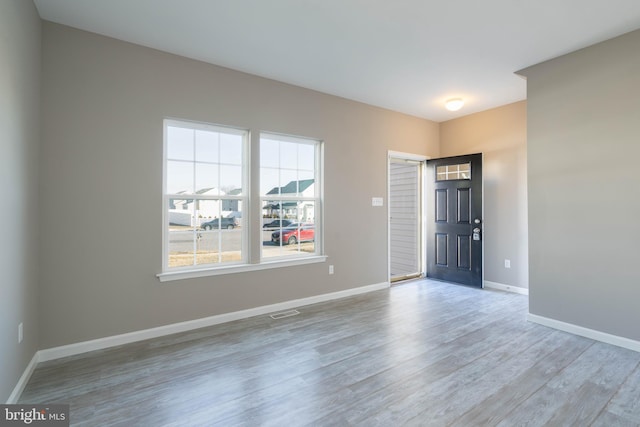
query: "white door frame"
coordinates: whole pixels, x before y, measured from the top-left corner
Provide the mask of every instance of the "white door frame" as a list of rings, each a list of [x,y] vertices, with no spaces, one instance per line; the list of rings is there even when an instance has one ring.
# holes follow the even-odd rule
[[[421,215],[420,228],[421,232],[420,241],[420,273],[424,276],[426,273],[426,225],[424,188],[425,182],[425,173],[426,160],[431,158],[427,156],[389,150],[387,158],[387,248],[387,272],[388,282],[391,283],[391,238],[390,207],[391,186],[390,185],[390,169],[392,159],[408,160],[421,162],[421,178],[420,187]]]

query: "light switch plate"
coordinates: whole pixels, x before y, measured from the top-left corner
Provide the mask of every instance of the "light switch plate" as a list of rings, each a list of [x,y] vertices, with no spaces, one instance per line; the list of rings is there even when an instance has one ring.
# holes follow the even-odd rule
[[[381,197],[372,197],[372,206],[376,207],[380,207],[383,206],[383,198]]]

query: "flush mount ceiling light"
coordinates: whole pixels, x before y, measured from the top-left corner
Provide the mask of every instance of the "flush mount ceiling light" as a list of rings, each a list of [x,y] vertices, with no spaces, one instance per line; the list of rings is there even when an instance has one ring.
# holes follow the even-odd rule
[[[450,111],[457,111],[461,109],[464,104],[464,101],[460,98],[453,98],[446,101],[445,104],[446,109]]]

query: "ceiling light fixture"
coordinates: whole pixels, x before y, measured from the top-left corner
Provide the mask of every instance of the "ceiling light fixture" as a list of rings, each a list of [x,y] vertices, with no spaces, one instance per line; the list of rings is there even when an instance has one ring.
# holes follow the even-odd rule
[[[446,109],[450,111],[456,111],[460,110],[463,106],[464,105],[464,101],[460,98],[453,98],[446,101],[445,104]]]

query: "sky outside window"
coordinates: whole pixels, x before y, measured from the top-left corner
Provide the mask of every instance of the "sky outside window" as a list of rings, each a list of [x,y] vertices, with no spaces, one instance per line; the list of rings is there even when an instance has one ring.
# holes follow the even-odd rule
[[[243,135],[197,129],[190,129],[168,125],[167,136],[167,193],[172,194],[189,194],[200,193],[216,189],[221,190],[226,193],[242,188],[242,147]]]
[[[260,166],[261,164],[260,186],[261,194],[265,195],[275,188],[283,187],[292,182],[309,179],[314,179],[315,171],[315,145],[308,143],[281,141],[265,137],[261,138],[260,153]]]

